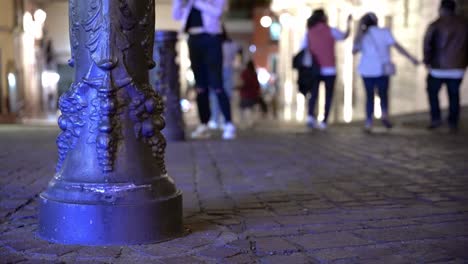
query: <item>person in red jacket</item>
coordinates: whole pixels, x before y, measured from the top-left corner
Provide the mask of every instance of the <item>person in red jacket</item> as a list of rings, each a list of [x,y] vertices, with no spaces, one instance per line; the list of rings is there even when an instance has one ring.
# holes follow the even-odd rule
[[[246,67],[241,74],[242,84],[240,88],[240,106],[241,110],[251,109],[256,105],[260,105],[263,114],[266,115],[267,111],[267,106],[265,102],[262,97],[261,90],[257,75],[255,66],[252,60],[247,63]]]

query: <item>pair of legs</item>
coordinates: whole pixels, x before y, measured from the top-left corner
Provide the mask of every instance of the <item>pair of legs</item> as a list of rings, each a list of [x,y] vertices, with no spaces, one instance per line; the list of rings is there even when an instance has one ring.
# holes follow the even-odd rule
[[[320,74],[319,78],[312,81],[311,90],[311,95],[309,100],[308,113],[309,117],[313,117],[315,120],[315,107],[318,96],[320,83],[323,81],[325,85],[325,113],[323,123],[327,123],[329,115],[331,108],[333,98],[336,75],[326,76]]]
[[[462,82],[462,79],[436,78],[428,74],[427,81],[427,88],[428,96],[431,112],[431,127],[436,127],[442,124],[441,110],[440,109],[438,94],[443,84],[447,85],[447,92],[449,100],[449,110],[448,123],[451,128],[456,129],[458,126],[460,115],[460,86]]]
[[[214,91],[218,100],[218,104],[224,117],[226,123],[231,123],[231,111],[229,99],[223,87],[223,65],[222,42],[220,35],[201,34],[190,35],[188,42],[189,51],[191,63],[195,78],[197,93],[197,101],[199,117],[202,124],[206,124],[209,122],[211,114],[209,97],[210,89]]]
[[[391,126],[388,120],[388,98],[389,80],[389,76],[382,76],[378,77],[363,77],[363,80],[366,91],[367,98],[366,103],[366,125],[368,126],[372,125],[373,121],[374,109],[374,99],[376,90],[380,98],[380,103],[382,114],[382,121],[387,127]]]
[[[212,123],[220,127],[224,120],[221,115],[221,111],[219,106],[218,103],[218,98],[216,92],[212,90],[210,90],[210,98],[211,114],[210,123]],[[229,100],[230,100],[231,97],[234,84],[233,83],[233,69],[229,67],[224,67],[223,72],[223,82],[224,86],[223,87]]]

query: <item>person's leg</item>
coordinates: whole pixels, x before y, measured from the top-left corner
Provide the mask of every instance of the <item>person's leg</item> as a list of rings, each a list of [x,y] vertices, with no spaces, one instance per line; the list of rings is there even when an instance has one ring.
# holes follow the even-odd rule
[[[319,79],[312,79],[310,85],[310,96],[308,104],[308,116],[314,118],[315,120],[315,107],[318,96],[320,81]]]
[[[220,110],[218,104],[217,96],[214,90],[211,89],[209,92],[209,100],[211,116],[210,120],[208,124],[211,127],[209,128],[215,129],[219,127],[220,123]]]
[[[382,122],[385,127],[390,128],[393,126],[389,120],[389,116],[388,95],[389,83],[390,79],[389,76],[383,76],[378,78],[377,77],[376,83],[380,99],[380,103],[382,114]]]
[[[194,74],[195,80],[195,87],[197,94],[197,104],[199,117],[202,124],[206,125],[210,118],[209,93],[207,79],[208,74],[206,70],[206,67],[202,53],[203,45],[203,36],[195,35],[197,36],[190,36],[188,43],[189,51],[189,55],[191,62],[191,67]]]
[[[226,123],[231,123],[231,111],[230,102],[228,97],[224,89],[223,78],[223,65],[222,42],[220,36],[214,36],[210,35],[207,40],[206,46],[204,51],[205,55],[205,59],[208,67],[209,76],[208,80],[210,89],[213,89],[217,96],[218,100],[219,106],[223,114]]]
[[[458,127],[460,112],[460,86],[462,82],[462,79],[450,79],[446,80],[448,96],[449,98],[449,114],[448,119],[449,125],[451,129],[456,130]]]
[[[366,127],[368,127],[372,126],[373,121],[374,107],[374,95],[375,80],[376,78],[367,77],[363,77],[363,81],[366,92]]]
[[[438,95],[443,82],[442,81],[441,79],[433,77],[429,74],[427,78],[427,90],[430,107],[431,113],[431,123],[429,127],[430,128],[435,128],[440,126],[442,122]]]
[[[333,100],[334,91],[335,85],[336,75],[332,75],[334,76],[324,76],[323,78],[325,85],[326,94],[325,95],[325,113],[323,122],[326,124],[328,120],[329,114],[330,113]]]

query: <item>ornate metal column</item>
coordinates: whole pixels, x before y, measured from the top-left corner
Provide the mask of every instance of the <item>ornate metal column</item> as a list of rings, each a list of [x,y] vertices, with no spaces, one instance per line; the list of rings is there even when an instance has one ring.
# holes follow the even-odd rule
[[[99,245],[116,245],[149,243],[169,239],[182,233],[182,196],[166,172],[164,158],[166,142],[161,132],[165,124],[162,114],[164,109],[162,98],[154,91],[149,83],[148,70],[155,65],[153,58],[154,22],[154,0],[69,0],[70,30],[72,53],[70,64],[76,68],[75,80],[70,89],[60,99],[59,104],[62,114],[58,122],[62,131],[57,140],[59,155],[56,174],[40,197],[39,236],[53,242],[68,244]]]
[[[176,49],[177,37],[178,33],[174,31],[156,31],[154,45],[154,58],[157,62],[156,66],[151,72],[152,82],[156,91],[162,95],[164,99],[166,108],[164,115],[166,122],[166,126],[162,132],[167,139],[173,141],[180,141],[185,139],[184,125],[183,116],[180,105],[180,94],[179,71],[179,67],[176,61],[177,54]]]

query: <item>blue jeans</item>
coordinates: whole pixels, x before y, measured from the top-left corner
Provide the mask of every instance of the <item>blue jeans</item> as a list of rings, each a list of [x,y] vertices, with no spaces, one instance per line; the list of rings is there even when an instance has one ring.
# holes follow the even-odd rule
[[[389,76],[381,76],[379,77],[363,77],[363,80],[366,91],[367,98],[366,103],[366,110],[367,122],[372,123],[374,111],[374,101],[375,91],[377,91],[380,98],[382,114],[382,116],[384,119],[388,118],[388,98],[389,80]]]
[[[210,98],[211,112],[211,116],[210,121],[212,121],[219,125],[223,122],[222,118],[220,109],[218,105],[217,96],[215,92],[216,91],[210,90]],[[223,77],[224,89],[229,100],[231,99],[233,87],[234,86],[233,81],[233,69],[231,68],[224,67],[223,72]]]
[[[308,111],[308,115],[315,117],[314,111],[316,102],[318,97],[320,83],[322,80],[325,84],[325,113],[323,122],[327,122],[330,111],[334,92],[334,88],[336,77],[336,75],[328,76],[320,75],[318,79],[314,79],[311,84],[311,95],[309,101]]]
[[[219,106],[224,116],[226,122],[231,122],[231,112],[229,99],[223,87],[223,65],[222,42],[220,35],[200,34],[196,35],[190,35],[188,41],[189,54],[196,84],[195,84],[197,91],[197,103],[200,120],[202,124],[207,124],[210,119],[211,114],[209,96],[209,91],[214,90],[218,99]]]
[[[449,101],[449,112],[448,121],[450,126],[455,128],[458,126],[460,115],[460,86],[462,82],[462,79],[435,78],[428,74],[427,81],[427,88],[428,96],[431,112],[431,122],[434,124],[440,123],[442,121],[438,95],[441,88],[443,84],[446,84]]]

